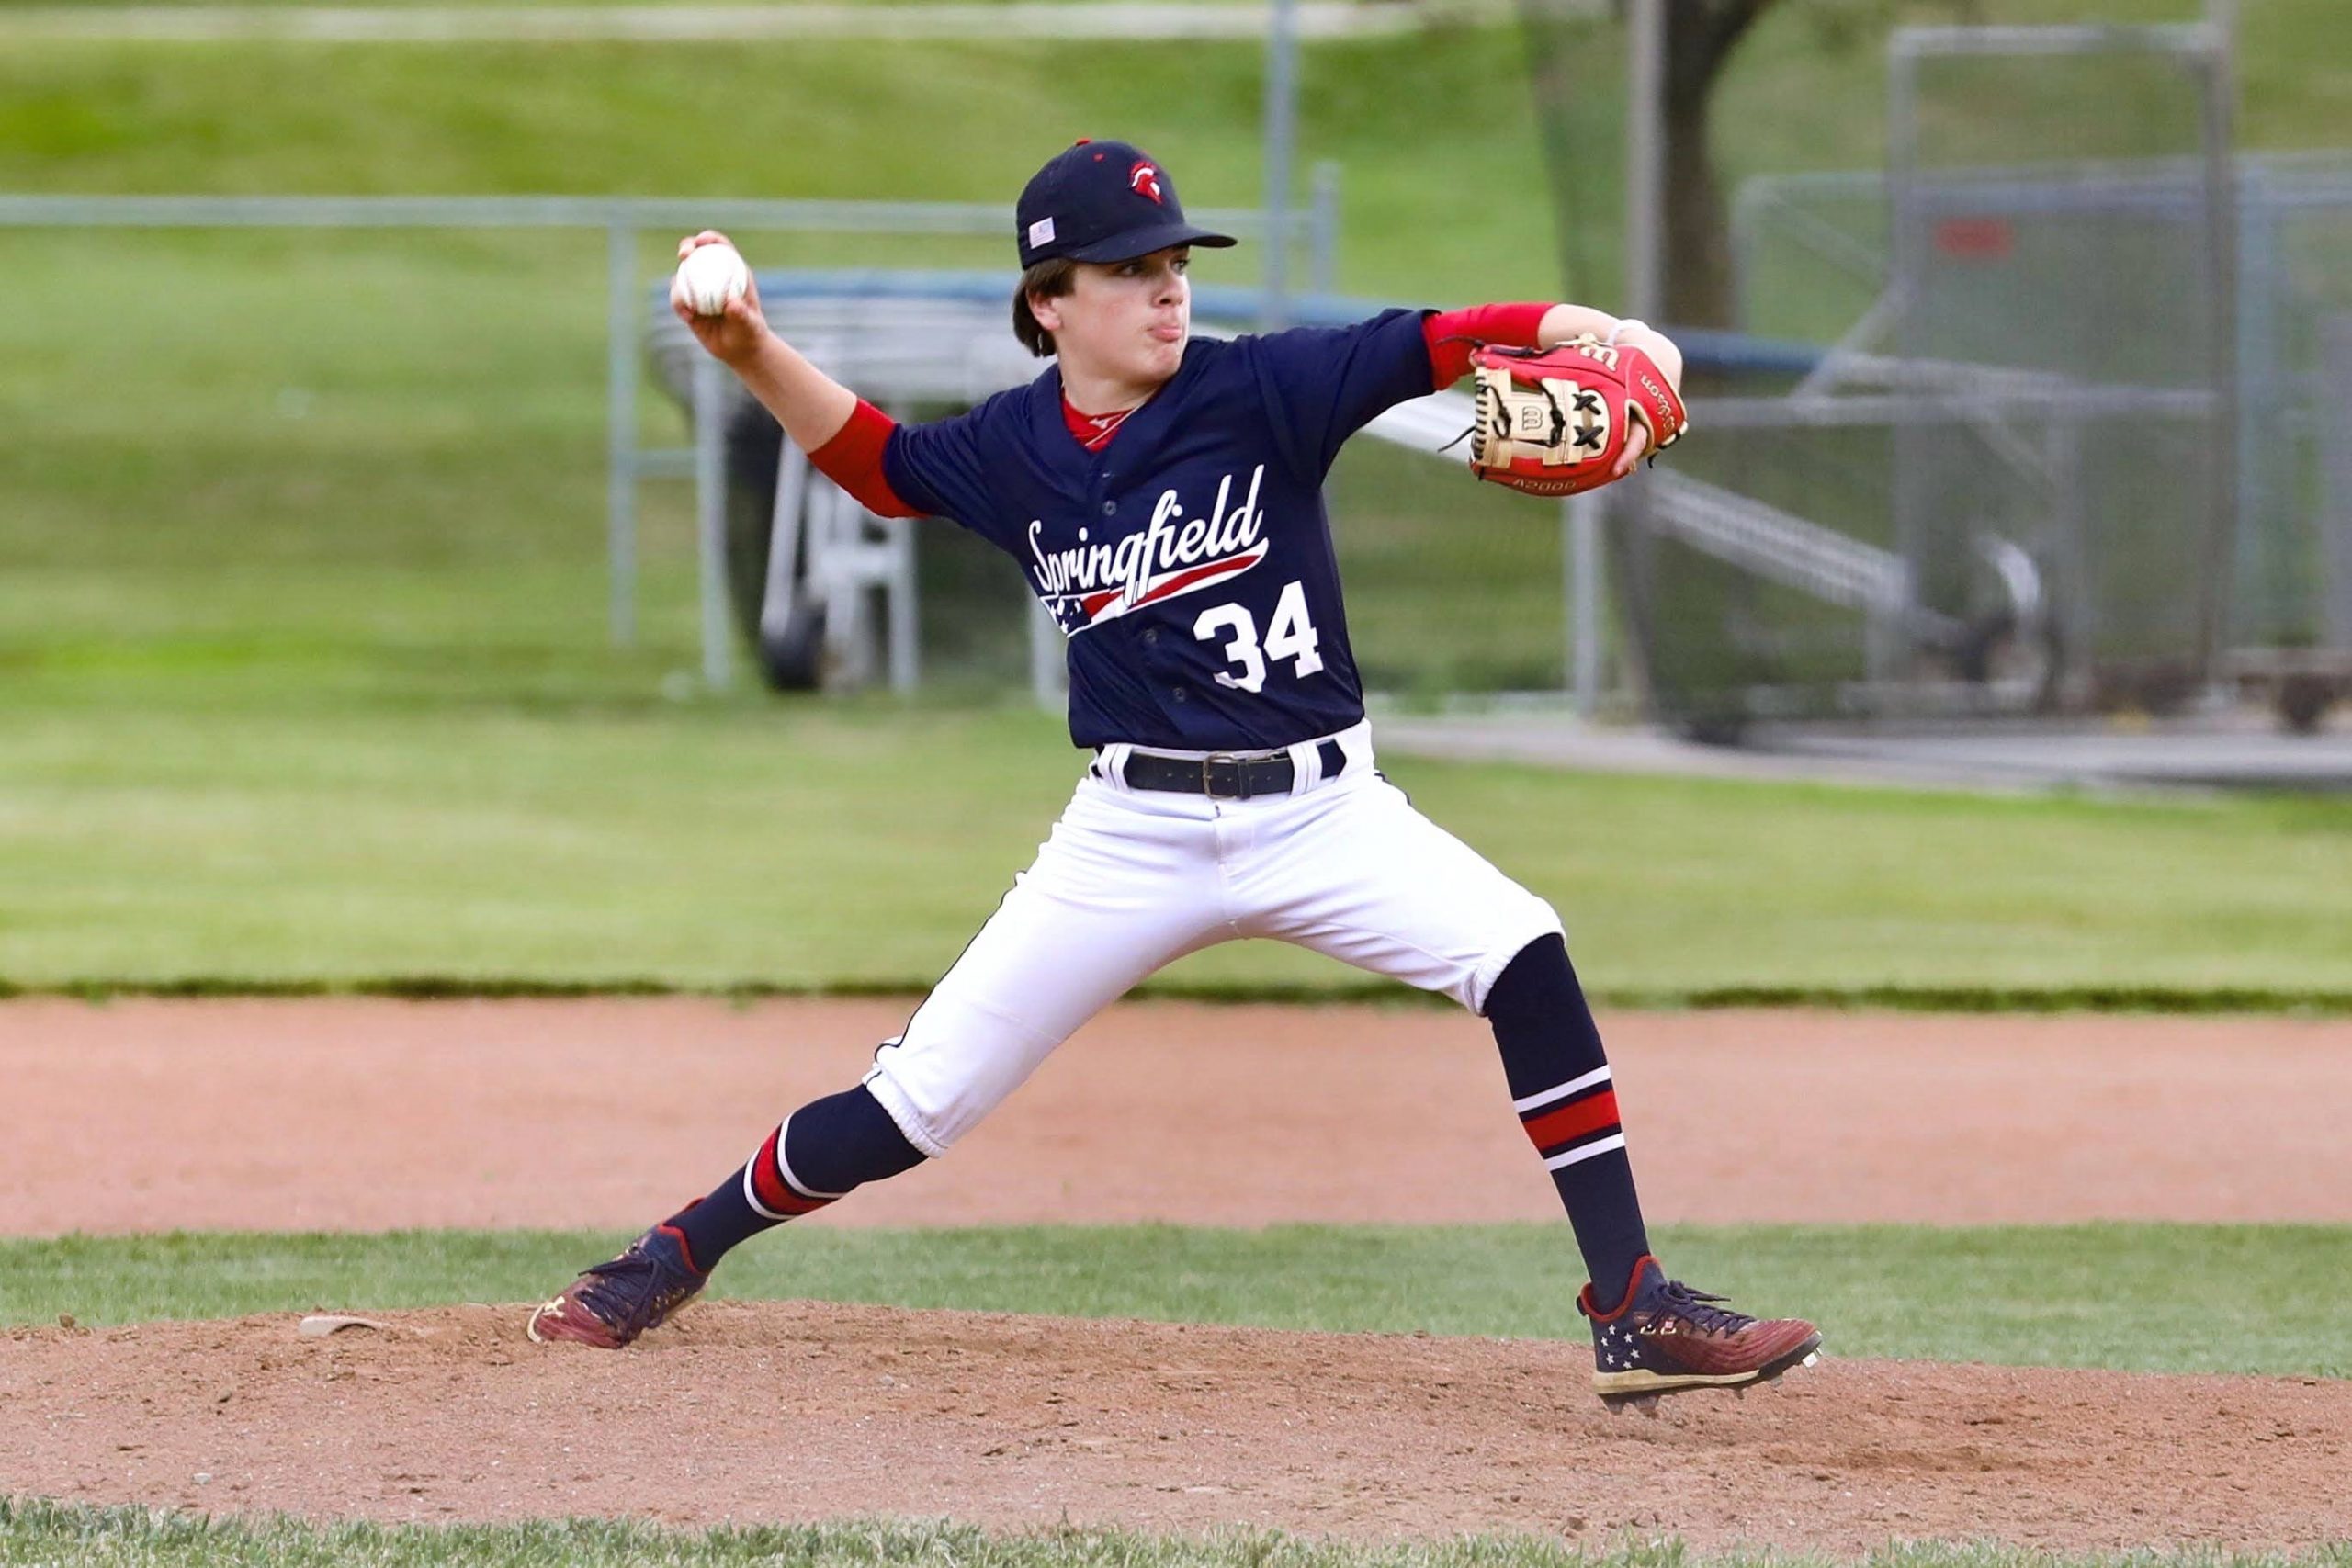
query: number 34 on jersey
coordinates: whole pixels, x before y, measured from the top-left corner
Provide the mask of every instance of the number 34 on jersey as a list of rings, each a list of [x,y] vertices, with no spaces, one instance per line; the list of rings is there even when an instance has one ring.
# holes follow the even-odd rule
[[[1203,611],[1193,625],[1195,637],[1209,642],[1231,633],[1221,651],[1234,670],[1216,673],[1218,684],[1252,694],[1263,690],[1271,665],[1290,664],[1292,677],[1299,680],[1323,670],[1317,634],[1312,624],[1302,582],[1295,580],[1283,588],[1262,641],[1253,614],[1241,604],[1230,603]]]

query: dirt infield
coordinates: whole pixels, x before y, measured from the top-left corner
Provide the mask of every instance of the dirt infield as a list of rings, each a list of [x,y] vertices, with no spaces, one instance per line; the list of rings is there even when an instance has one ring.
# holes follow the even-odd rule
[[[2342,1479],[2352,1448],[2352,1404],[2344,1383],[1834,1361],[1749,1395],[1685,1394],[1650,1416],[1607,1413],[1583,1391],[1590,1359],[1564,1343],[1308,1334],[767,1303],[705,1305],[626,1355],[529,1346],[514,1313],[475,1308],[399,1315],[389,1330],[303,1340],[288,1316],[68,1334],[39,1329],[0,1340],[0,1407],[43,1439],[0,1464],[8,1486],[77,1500],[396,1520],[627,1514],[685,1523],[891,1514],[1023,1527],[1069,1522],[1187,1530],[1243,1523],[1363,1538],[1508,1529],[1607,1542],[1628,1531],[1849,1553],[1893,1538],[2000,1539],[2055,1549],[2113,1549],[2187,1539],[2296,1548],[2352,1532]]]
[[[327,1339],[300,1338],[293,1319],[0,1332],[0,1494],[394,1520],[630,1514],[687,1524],[873,1514],[1192,1529],[1239,1523],[1359,1537],[1523,1529],[1604,1544],[1627,1533],[1849,1552],[1896,1538],[1987,1539],[2062,1550],[2203,1541],[2253,1548],[2352,1538],[2352,1383],[2325,1380],[2176,1377],[1835,1360],[1747,1397],[1686,1395],[1651,1417],[1607,1415],[1586,1391],[1589,1354],[1572,1343],[1297,1334],[789,1303],[719,1304],[620,1355],[529,1346],[514,1306],[406,1314]],[[0,1007],[0,1235],[222,1226],[633,1225],[707,1184],[785,1109],[851,1081],[904,1011],[894,1004],[17,1003]],[[2352,1220],[2352,1023],[2281,1021],[1713,1013],[1606,1019],[1651,1213],[1672,1220]],[[1483,1025],[1440,1010],[1155,1006],[1121,1010],[1094,1024],[956,1153],[815,1222],[1460,1220],[1554,1216],[1554,1201],[1511,1119]]]
[[[0,1235],[204,1228],[388,1229],[407,1226],[636,1226],[706,1189],[797,1102],[852,1084],[907,1011],[897,1002],[729,1004],[677,999],[425,1004],[365,1001],[0,1004]],[[1770,1011],[1612,1015],[1604,1021],[1648,1213],[1661,1221],[2352,1221],[2352,1021],[2086,1016],[1993,1018]],[[826,1212],[814,1224],[1460,1222],[1555,1217],[1557,1204],[1517,1128],[1486,1026],[1448,1010],[1153,1005],[1116,1009],[1081,1032],[952,1155]]]

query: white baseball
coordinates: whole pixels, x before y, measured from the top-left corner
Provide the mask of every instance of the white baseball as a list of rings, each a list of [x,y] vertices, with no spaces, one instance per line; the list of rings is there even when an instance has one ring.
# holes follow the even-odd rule
[[[750,285],[750,272],[741,254],[729,244],[711,243],[695,247],[680,262],[673,291],[685,301],[695,313],[706,316],[723,315],[728,300],[744,296]]]

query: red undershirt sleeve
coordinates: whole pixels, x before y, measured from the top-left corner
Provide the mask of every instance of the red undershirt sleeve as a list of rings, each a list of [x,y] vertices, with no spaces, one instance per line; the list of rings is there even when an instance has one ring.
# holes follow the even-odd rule
[[[848,421],[839,432],[808,456],[812,466],[874,513],[888,517],[913,517],[922,514],[898,496],[883,472],[883,451],[897,425],[893,418],[861,398]]]
[[[1423,331],[1432,367],[1434,389],[1443,390],[1469,371],[1473,340],[1518,347],[1540,347],[1537,335],[1541,321],[1553,306],[1538,302],[1490,303],[1455,310],[1432,312],[1423,318]]]

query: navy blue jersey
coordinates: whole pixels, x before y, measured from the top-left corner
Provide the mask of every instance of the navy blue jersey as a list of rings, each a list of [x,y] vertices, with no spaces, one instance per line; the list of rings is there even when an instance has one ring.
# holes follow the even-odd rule
[[[1065,425],[1058,368],[950,420],[896,429],[883,452],[884,475],[908,505],[953,520],[1012,555],[1068,638],[1070,736],[1080,747],[1121,741],[1181,750],[1269,750],[1345,728],[1363,718],[1362,686],[1351,654],[1321,483],[1345,438],[1386,408],[1430,391],[1432,369],[1418,310],[1392,310],[1353,326],[1189,343],[1180,368],[1100,452],[1089,452]]]

